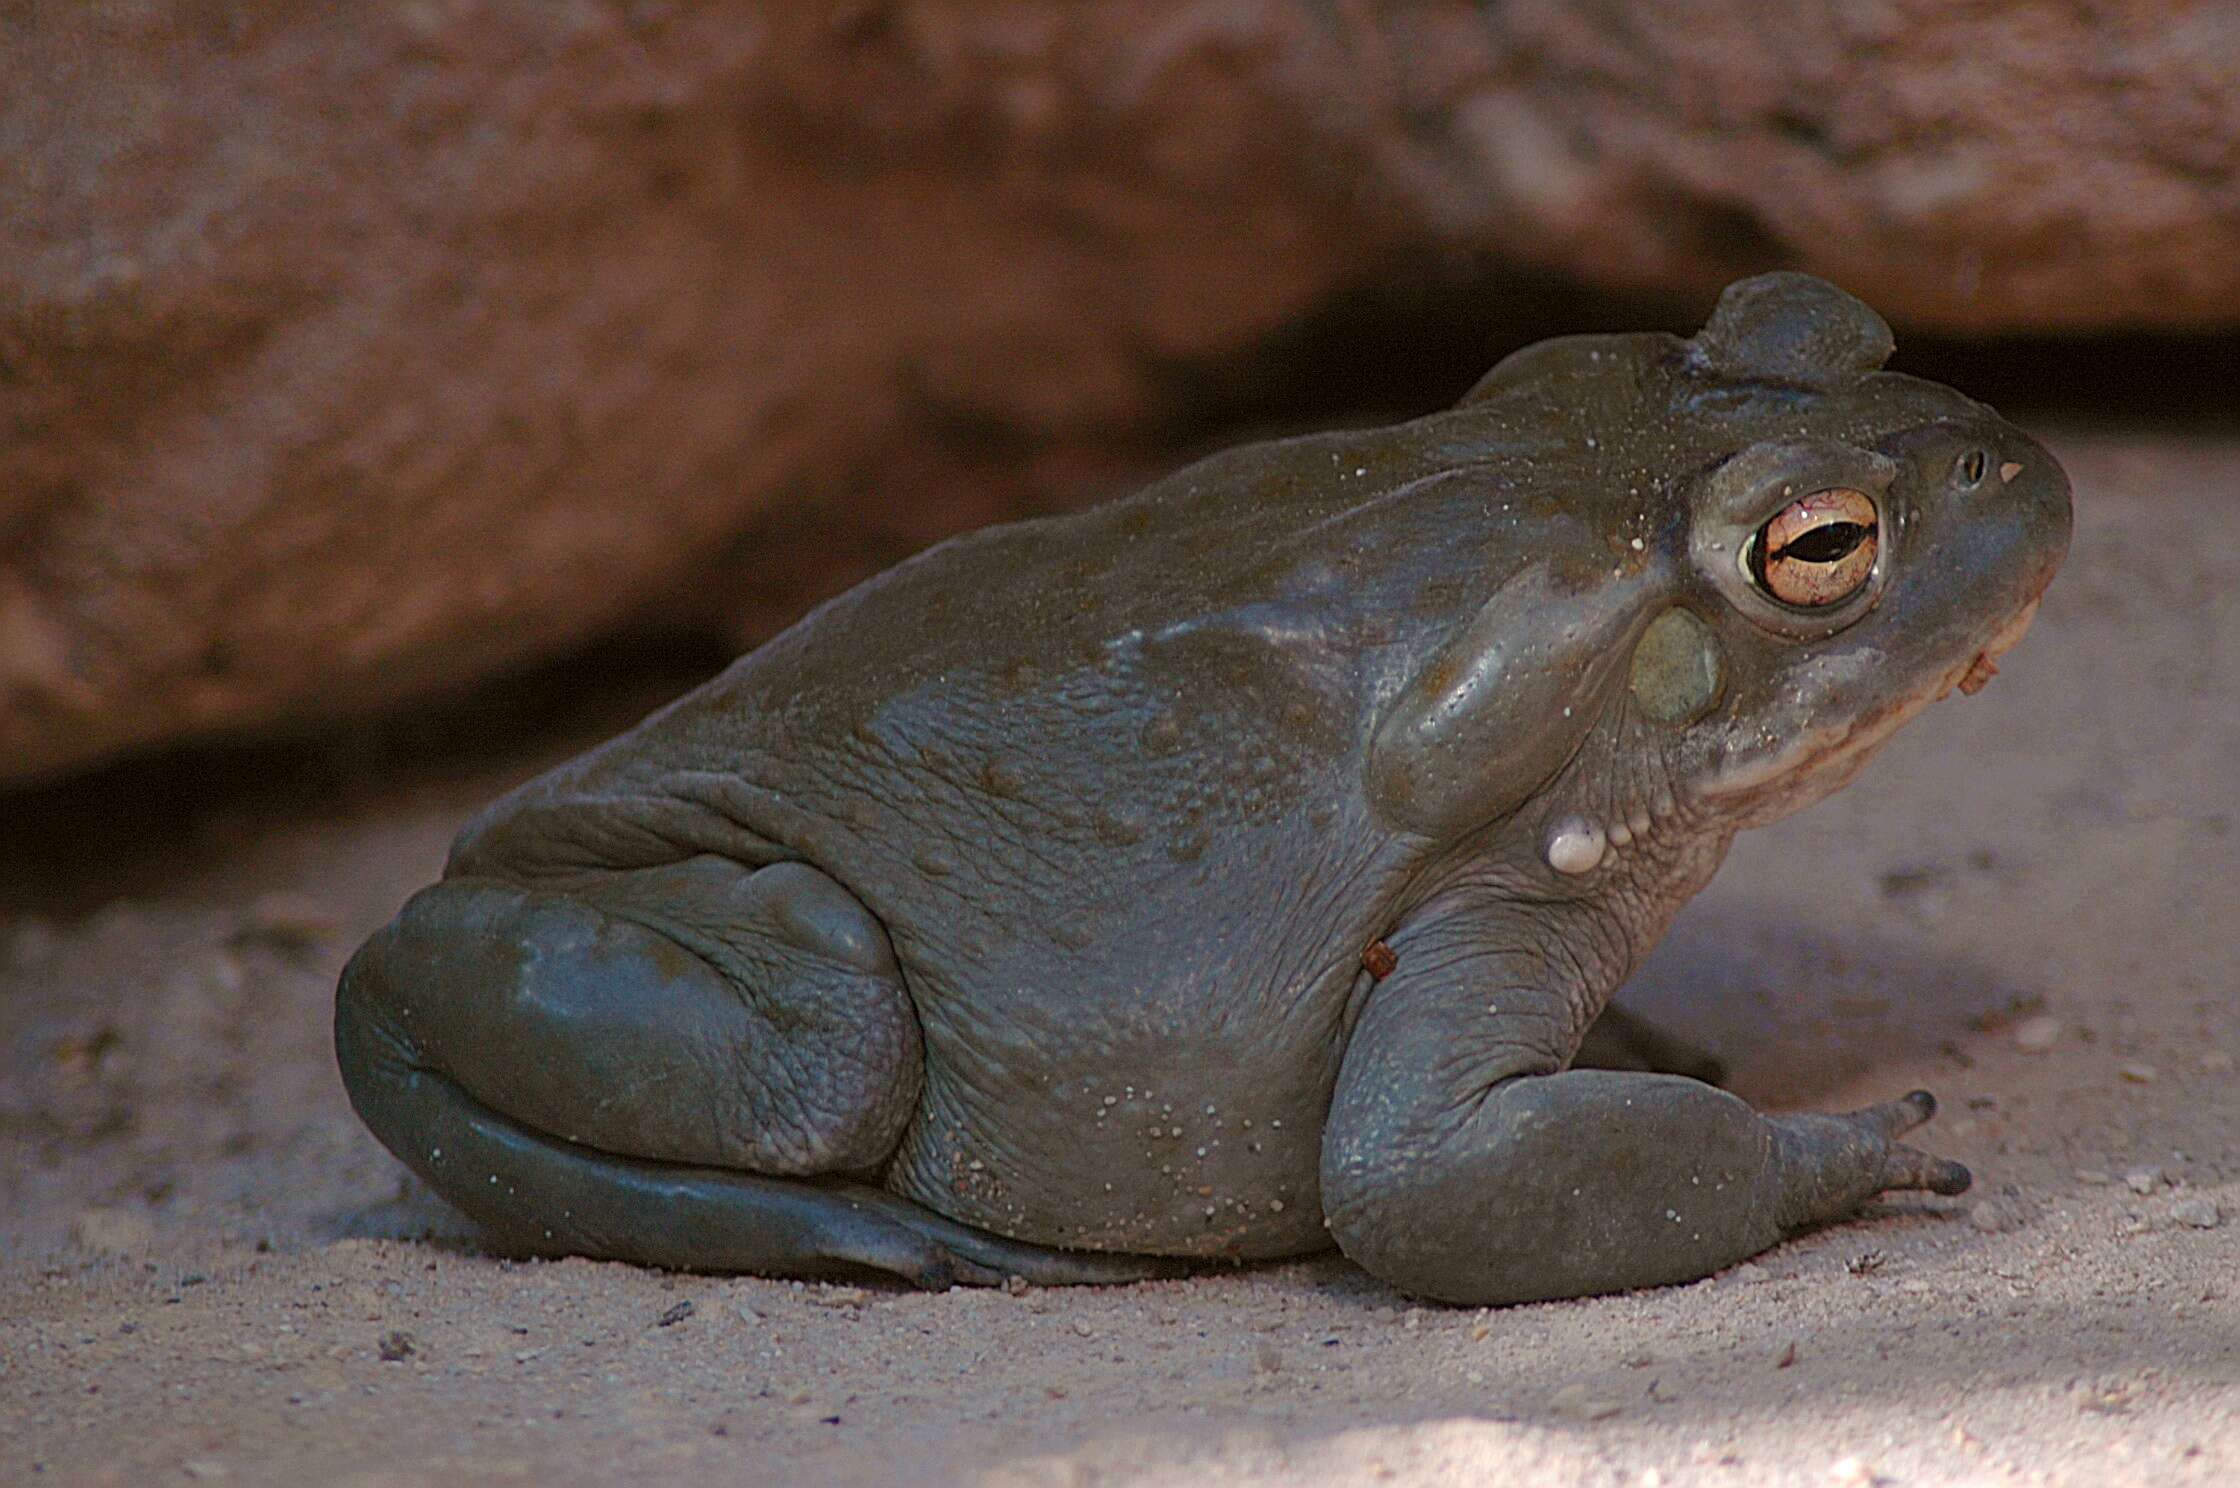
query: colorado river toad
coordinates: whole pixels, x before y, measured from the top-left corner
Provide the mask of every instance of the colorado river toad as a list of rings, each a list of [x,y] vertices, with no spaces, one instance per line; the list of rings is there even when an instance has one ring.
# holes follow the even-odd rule
[[[1935,1109],[1925,1092],[1849,1115],[1761,1115],[1634,1030],[1589,1025],[1741,831],[1844,785],[1902,722],[1956,686],[1972,692],[2021,633],[2067,549],[2069,487],[2043,447],[1946,387],[1883,371],[1890,332],[1868,307],[1812,277],[1777,273],[1732,285],[1700,334],[1566,337],[1509,356],[1455,408],[1395,427],[1283,440],[1216,455],[1112,506],[964,536],[849,592],[629,733],[508,795],[465,829],[445,871],[348,965],[337,1000],[337,1051],[353,1103],[403,1162],[511,1247],[800,1276],[879,1270],[922,1284],[1124,1280],[1194,1257],[1287,1257],[1335,1245],[1401,1289],[1470,1304],[1551,1298],[1699,1278],[1891,1188],[1959,1193],[1969,1174],[1898,1141]]]

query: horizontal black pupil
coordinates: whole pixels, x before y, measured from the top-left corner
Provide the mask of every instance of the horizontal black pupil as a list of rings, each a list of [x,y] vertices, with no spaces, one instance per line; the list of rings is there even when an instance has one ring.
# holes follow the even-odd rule
[[[1769,559],[1785,559],[1817,564],[1834,563],[1849,555],[1871,536],[1873,529],[1870,525],[1848,522],[1833,522],[1806,531],[1769,556]]]

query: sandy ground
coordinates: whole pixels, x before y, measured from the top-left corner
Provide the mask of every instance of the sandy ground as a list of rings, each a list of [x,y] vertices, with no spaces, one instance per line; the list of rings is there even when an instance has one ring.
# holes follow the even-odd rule
[[[647,705],[674,677],[491,701],[450,719],[474,747],[281,749],[212,771],[146,770],[21,802],[0,882],[12,906],[0,951],[0,1481],[412,1484],[657,1481],[1037,1483],[2240,1483],[2240,1014],[2232,961],[2240,909],[2240,436],[2071,431],[2055,440],[2081,491],[2076,550],[2031,636],[1984,695],[1938,706],[1845,795],[1743,844],[1627,997],[1727,1055],[1743,1093],[1775,1106],[1849,1107],[1925,1084],[1946,1101],[1927,1144],[1974,1166],[1973,1195],[1886,1203],[1694,1287],[1489,1312],[1416,1306],[1334,1258],[1119,1289],[925,1294],[500,1259],[408,1179],[348,1114],[326,1044],[333,976],[350,947],[436,870],[448,835],[477,802]]]

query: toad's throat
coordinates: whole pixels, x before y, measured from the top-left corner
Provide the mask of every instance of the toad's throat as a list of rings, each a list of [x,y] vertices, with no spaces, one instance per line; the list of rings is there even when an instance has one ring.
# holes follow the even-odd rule
[[[1894,699],[1867,718],[1806,734],[1778,753],[1732,764],[1699,790],[1699,797],[1708,800],[1746,796],[1778,782],[1786,782],[1793,792],[1781,815],[1846,784],[1896,731],[1933,701],[1947,697],[1956,686],[1969,694],[1980,689],[1996,671],[1995,661],[2019,643],[2034,617],[2040,601],[2032,599],[1964,663],[1956,664],[1916,692]]]

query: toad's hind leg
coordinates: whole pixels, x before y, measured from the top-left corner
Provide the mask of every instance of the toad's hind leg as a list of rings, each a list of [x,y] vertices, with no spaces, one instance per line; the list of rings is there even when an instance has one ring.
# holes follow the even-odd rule
[[[577,1253],[677,1267],[811,1276],[882,1270],[923,1286],[996,1282],[1013,1273],[1041,1283],[1132,1280],[1156,1269],[1141,1259],[1046,1250],[969,1229],[859,1180],[885,1163],[912,1115],[924,1076],[919,1026],[883,929],[859,901],[819,870],[794,862],[752,869],[704,856],[667,867],[585,876],[560,888],[527,889],[487,879],[452,878],[421,893],[349,963],[337,995],[336,1050],[351,1100],[374,1133],[413,1170],[507,1246],[541,1253]]]

